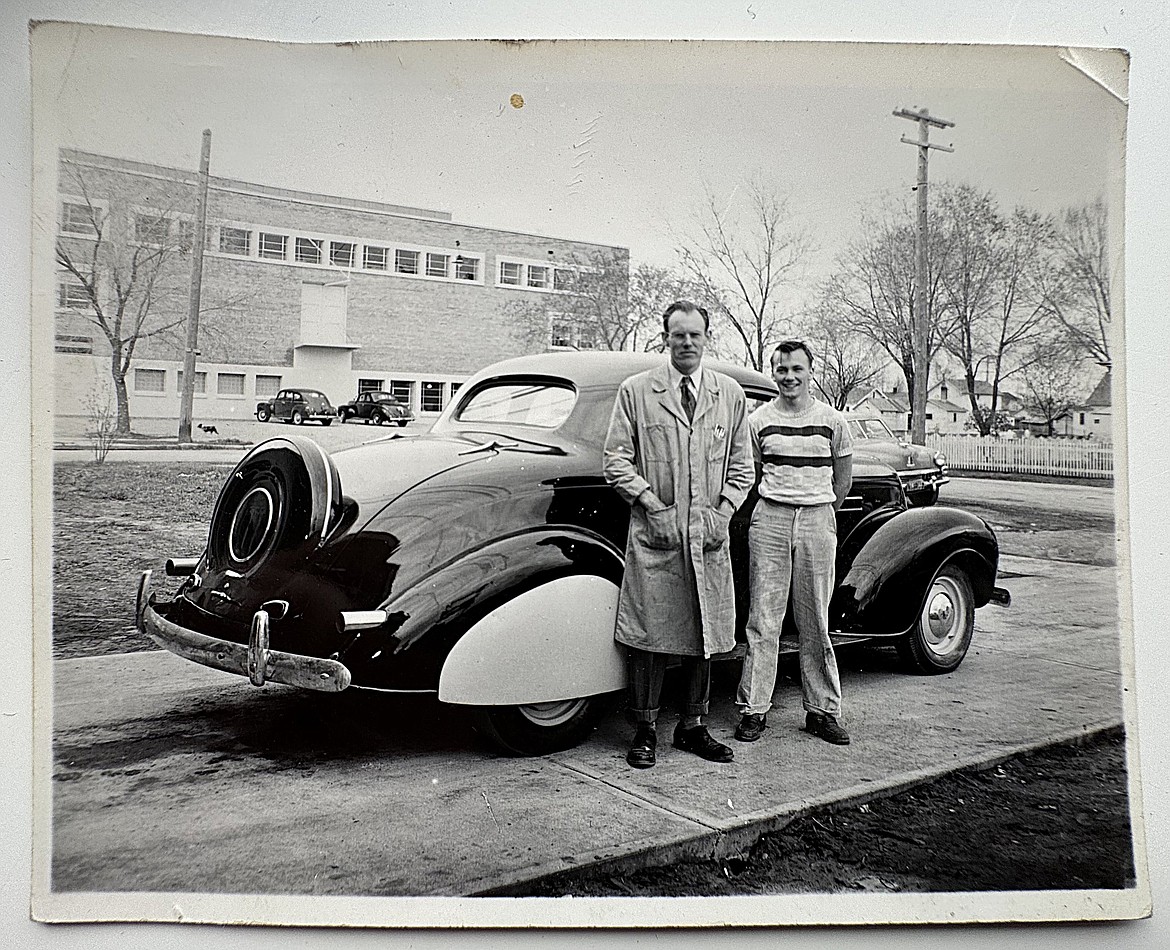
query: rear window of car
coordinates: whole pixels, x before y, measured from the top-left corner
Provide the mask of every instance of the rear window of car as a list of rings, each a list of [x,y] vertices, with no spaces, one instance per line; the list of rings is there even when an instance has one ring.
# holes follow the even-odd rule
[[[459,408],[455,416],[458,421],[466,423],[495,423],[543,428],[557,428],[569,417],[576,400],[576,391],[570,386],[547,382],[501,383],[479,386]]]

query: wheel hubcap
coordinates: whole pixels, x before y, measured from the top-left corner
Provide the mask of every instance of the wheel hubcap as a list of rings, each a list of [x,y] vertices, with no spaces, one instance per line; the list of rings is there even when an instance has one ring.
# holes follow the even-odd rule
[[[936,655],[947,656],[958,647],[966,626],[966,605],[958,585],[950,577],[939,577],[933,583],[923,611],[924,644]]]
[[[574,717],[586,704],[587,700],[582,698],[524,705],[518,707],[520,714],[534,724],[545,727],[559,726]]]

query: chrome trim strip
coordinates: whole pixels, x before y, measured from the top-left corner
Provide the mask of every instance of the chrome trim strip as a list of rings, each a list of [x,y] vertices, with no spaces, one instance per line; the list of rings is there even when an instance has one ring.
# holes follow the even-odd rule
[[[309,440],[318,453],[323,466],[326,489],[326,499],[324,519],[321,529],[321,543],[327,538],[333,500],[333,489],[329,459],[327,454],[317,442]]]

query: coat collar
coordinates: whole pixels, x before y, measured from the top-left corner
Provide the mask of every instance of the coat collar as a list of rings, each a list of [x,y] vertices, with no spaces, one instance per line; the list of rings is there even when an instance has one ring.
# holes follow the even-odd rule
[[[672,384],[669,359],[660,366],[650,371],[649,378],[651,388],[659,397],[659,401],[665,409],[675,416],[684,424],[690,426],[717,405],[721,391],[717,374],[707,366],[703,366],[700,391],[697,395],[694,421],[688,421],[681,405],[680,396]]]

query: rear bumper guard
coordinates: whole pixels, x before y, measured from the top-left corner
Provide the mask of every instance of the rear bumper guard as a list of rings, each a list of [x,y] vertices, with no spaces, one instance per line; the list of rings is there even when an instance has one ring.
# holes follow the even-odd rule
[[[998,606],[1007,607],[1011,606],[1011,596],[1009,591],[1000,587],[993,587],[989,602]]]
[[[322,692],[341,692],[351,685],[351,672],[338,661],[272,650],[269,646],[269,613],[262,609],[253,614],[248,644],[241,644],[208,636],[170,621],[155,609],[151,591],[153,571],[145,571],[140,579],[136,607],[136,620],[138,629],[164,648],[177,655],[205,666],[247,677],[254,686],[261,686],[271,682]]]

